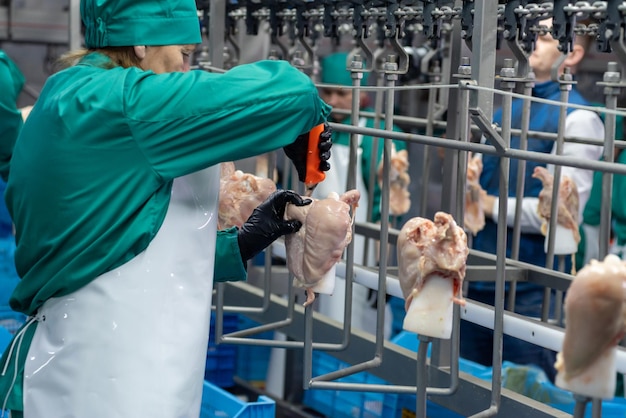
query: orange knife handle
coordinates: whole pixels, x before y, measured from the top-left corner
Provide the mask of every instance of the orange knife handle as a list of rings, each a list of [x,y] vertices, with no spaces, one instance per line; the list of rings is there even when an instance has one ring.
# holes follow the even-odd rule
[[[324,124],[319,124],[309,131],[308,146],[307,161],[306,168],[305,185],[309,186],[317,184],[321,182],[325,179],[325,172],[320,170],[320,163],[321,163],[319,146],[320,140],[320,136],[324,131]]]

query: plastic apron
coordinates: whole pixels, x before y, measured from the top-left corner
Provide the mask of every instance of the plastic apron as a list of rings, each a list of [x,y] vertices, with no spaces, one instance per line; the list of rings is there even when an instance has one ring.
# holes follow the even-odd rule
[[[340,194],[347,191],[348,168],[350,152],[349,146],[333,144],[329,161],[331,168],[326,174],[326,179],[316,187],[313,197],[319,199],[326,198],[331,191]],[[369,289],[357,283],[353,283],[352,324],[355,328],[375,334],[376,330],[376,310],[368,303]],[[333,295],[319,294],[319,312],[342,323],[344,317],[345,283],[344,279],[337,277]],[[358,134],[357,139],[359,146],[357,150],[356,177],[356,189],[360,192],[359,207],[356,211],[355,222],[367,222],[367,204],[369,197],[363,177],[361,165],[362,151],[362,136]],[[366,239],[362,236],[356,234],[353,238],[355,264],[362,264]],[[376,244],[371,240],[366,258],[368,267],[376,265]],[[391,325],[391,310],[387,306],[387,313],[385,317],[385,327],[390,333]],[[360,118],[358,126],[366,127],[366,118]]]
[[[162,226],[148,248],[124,265],[97,278],[88,285],[69,295],[47,301],[39,311],[39,321],[25,366],[24,393],[24,417],[131,418],[147,417],[156,418],[199,417],[209,333],[219,184],[218,166],[174,180],[170,205]]]

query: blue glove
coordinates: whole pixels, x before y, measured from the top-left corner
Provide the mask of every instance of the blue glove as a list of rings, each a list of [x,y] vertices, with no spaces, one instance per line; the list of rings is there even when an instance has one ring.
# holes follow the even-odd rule
[[[301,228],[302,222],[295,220],[285,220],[284,216],[287,203],[293,204],[297,206],[304,206],[310,204],[312,200],[303,198],[295,192],[287,190],[280,190],[274,192],[262,203],[255,209],[248,219],[238,231],[238,242],[242,259],[244,263],[262,251],[278,238],[284,235],[296,232]]]

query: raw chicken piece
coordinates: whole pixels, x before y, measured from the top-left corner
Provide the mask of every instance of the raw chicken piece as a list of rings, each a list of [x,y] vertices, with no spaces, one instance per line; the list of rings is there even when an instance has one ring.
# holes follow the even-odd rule
[[[410,178],[408,172],[409,163],[407,150],[396,151],[395,145],[392,143],[390,159],[391,164],[390,173],[389,211],[391,215],[400,216],[408,212],[410,208],[410,194],[407,187],[410,183]],[[382,187],[383,164],[381,160],[378,169],[378,177],[379,185]]]
[[[579,200],[577,187],[573,180],[567,176],[562,176],[559,191],[557,217],[557,224],[571,230],[576,244],[580,242],[580,236],[578,226]],[[553,183],[553,176],[545,167],[537,166],[534,170],[532,177],[537,178],[543,183],[543,188],[539,195],[539,204],[537,209],[538,213],[544,220],[542,227],[542,233],[547,236],[547,229],[550,218],[550,209],[552,201]]]
[[[437,338],[450,338],[452,329],[453,303],[465,305],[461,292],[466,269],[466,261],[469,251],[467,245],[467,237],[462,228],[458,227],[451,215],[437,211],[433,222],[427,219],[417,217],[409,220],[400,231],[397,244],[398,252],[399,279],[405,302],[406,315],[402,326],[405,330]]]
[[[468,159],[465,199],[464,224],[465,229],[475,235],[485,227],[485,217],[481,202],[481,196],[482,188],[479,183],[479,179],[483,168],[481,155],[477,155]]]
[[[304,206],[287,205],[285,219],[296,219],[302,222],[303,226],[297,233],[287,235],[285,239],[287,254],[287,266],[289,270],[295,277],[295,285],[306,288],[307,298],[305,306],[312,303],[315,298],[314,289],[340,259],[346,246],[351,243],[353,216],[361,194],[356,190],[351,190],[340,196],[336,193],[332,193],[325,199],[314,200],[310,205]],[[350,212],[352,207],[352,217]]]
[[[603,262],[594,260],[578,272],[568,290],[565,302],[566,327],[562,350],[557,356],[555,367],[558,372],[556,385],[585,395],[604,398],[613,396],[615,387],[615,347],[624,335],[626,328],[626,291],[626,264],[614,255],[607,255]]]
[[[272,180],[245,173],[239,170],[235,170],[235,165],[231,162],[221,163],[221,172],[219,202],[218,221],[218,228],[223,229],[234,226],[241,227],[249,217],[257,206],[267,199],[268,196],[276,190],[276,185]]]

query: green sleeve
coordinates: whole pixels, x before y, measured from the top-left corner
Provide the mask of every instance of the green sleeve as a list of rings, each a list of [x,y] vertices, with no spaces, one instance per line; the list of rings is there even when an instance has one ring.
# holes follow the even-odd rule
[[[361,162],[363,179],[365,185],[368,186],[369,184],[371,162],[374,157],[373,152],[374,139],[368,136],[363,138],[361,146],[363,149]],[[372,217],[372,222],[376,222],[380,221],[381,213],[380,209],[381,199],[381,189],[377,180],[374,183]],[[374,174],[376,180],[377,178],[377,168],[382,160],[384,148],[384,140],[379,138],[376,153],[376,161],[374,165],[375,172]],[[398,151],[406,149],[406,145],[404,141],[392,140],[393,143]],[[400,128],[394,125],[393,130],[397,132],[401,132]],[[373,121],[368,121],[368,127],[373,127]],[[384,122],[382,129],[384,129]]]
[[[331,108],[319,98],[317,90],[310,78],[286,62],[269,60],[252,64],[240,65],[223,74],[217,74],[200,71],[185,73],[156,74],[138,70],[125,72],[124,106],[130,129],[140,148],[157,173],[165,179],[175,178],[224,161],[238,160],[278,149],[293,142],[297,136],[324,122]]]
[[[625,196],[626,192],[626,176],[622,175],[614,175],[613,180],[612,212],[612,225],[619,245],[622,245],[626,243],[626,205],[623,204],[622,196]],[[626,164],[626,153],[622,150],[617,159],[617,163]]]
[[[593,175],[593,180],[589,198],[583,210],[583,222],[589,225],[600,225],[600,214],[602,198],[602,172],[595,171]]]
[[[216,250],[214,268],[214,282],[237,281],[241,281],[246,280],[247,276],[246,267],[242,260],[237,239],[237,227],[217,231]]]
[[[622,175],[613,175],[612,205],[611,209],[612,223],[612,228],[620,245],[626,243],[626,205],[622,205],[622,200],[618,197],[626,195],[626,176]],[[602,172],[596,171],[594,174],[592,187],[589,198],[585,206],[583,213],[583,223],[596,226],[600,224],[600,215],[602,200]],[[626,164],[626,153],[622,151],[618,157],[617,162],[622,164]]]
[[[0,51],[0,158],[0,175],[6,180],[8,176],[10,160],[13,152],[14,145],[23,123],[21,113],[17,108],[17,100],[24,83],[24,77],[16,66],[4,52]]]

